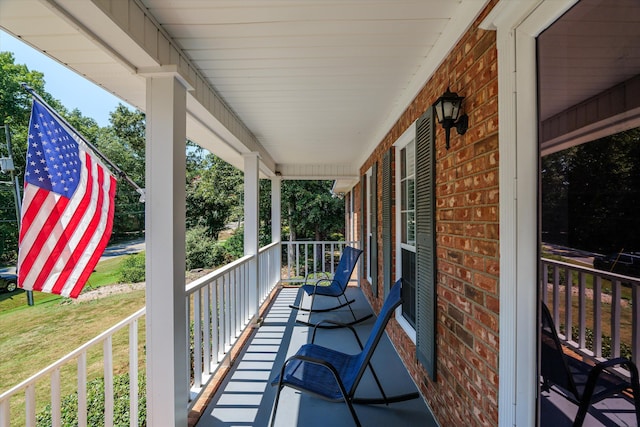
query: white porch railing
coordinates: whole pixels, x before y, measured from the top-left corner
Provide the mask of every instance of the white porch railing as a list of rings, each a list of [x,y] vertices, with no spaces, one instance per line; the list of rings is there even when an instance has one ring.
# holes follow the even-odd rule
[[[49,379],[50,383],[51,407],[51,426],[60,427],[62,418],[61,411],[62,387],[61,373],[62,369],[74,363],[77,365],[76,374],[78,401],[78,427],[87,427],[87,382],[88,378],[87,365],[87,357],[90,351],[102,344],[102,360],[104,380],[104,408],[105,426],[113,425],[114,415],[114,371],[112,339],[116,333],[125,328],[129,328],[129,354],[128,358],[130,385],[129,397],[131,418],[130,426],[138,426],[138,343],[139,339],[138,330],[138,321],[146,313],[143,308],[36,374],[0,395],[0,427],[7,427],[17,425],[12,423],[10,406],[12,398],[21,398],[25,408],[25,427],[32,427],[36,425],[36,384],[40,381]]]
[[[630,277],[543,258],[541,262],[541,274],[542,280],[541,297],[550,309],[557,328],[562,330],[561,336],[567,344],[581,354],[599,359],[606,357],[630,356],[637,364],[640,353],[640,302],[639,298],[640,278]]]
[[[281,274],[281,282],[293,284],[304,282],[306,275],[311,273],[326,272],[333,274],[338,263],[342,252],[345,246],[348,245],[358,248],[359,243],[354,241],[347,242],[343,241],[296,241],[292,242],[282,242],[283,250],[283,259],[282,263],[283,267]],[[355,271],[357,283],[359,283],[360,275],[360,271],[357,267]]]
[[[303,281],[305,274],[322,271],[334,272],[345,244],[358,245],[354,242],[284,242],[272,244],[260,249],[258,256],[247,256],[233,262],[187,285],[186,290],[190,353],[190,377],[192,382],[189,399],[190,408],[219,367],[223,366],[231,349],[243,331],[257,314],[260,307],[281,280],[292,283]],[[13,426],[11,407],[16,402],[25,408],[25,427],[36,426],[37,400],[35,389],[37,382],[48,379],[51,384],[51,426],[56,427],[61,425],[61,406],[63,390],[60,373],[62,369],[74,371],[78,403],[78,427],[87,426],[87,353],[102,344],[102,354],[97,363],[102,365],[105,384],[105,426],[113,426],[114,404],[112,341],[114,335],[124,328],[129,328],[129,352],[128,361],[130,381],[130,426],[138,426],[138,379],[139,362],[144,356],[139,355],[138,348],[144,345],[144,336],[139,335],[138,321],[146,314],[143,308],[111,328],[31,377],[0,395],[0,427]],[[67,369],[75,364],[77,368]]]
[[[252,256],[245,256],[189,284],[186,289],[187,297],[187,313],[189,313],[189,324],[193,332],[189,334],[191,350],[190,360],[192,384],[189,402],[193,404],[203,391],[205,386],[219,367],[224,364],[231,348],[252,319],[258,315],[259,308],[279,281],[280,259],[280,243],[273,243],[260,250],[258,258],[258,286],[252,276],[256,270],[255,262],[256,258]]]

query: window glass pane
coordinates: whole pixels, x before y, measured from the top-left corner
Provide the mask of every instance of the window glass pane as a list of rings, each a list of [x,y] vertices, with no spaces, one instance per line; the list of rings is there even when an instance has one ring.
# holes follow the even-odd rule
[[[401,213],[402,228],[401,226],[402,234],[401,239],[402,243],[407,243],[407,229],[406,224],[407,220],[407,216],[406,212]]]
[[[401,179],[407,178],[406,177],[406,148],[403,148],[400,152],[400,161],[401,165],[400,170],[400,175]]]
[[[407,188],[407,209],[412,211],[415,210],[415,180],[413,179],[408,179],[406,184]]]
[[[406,212],[407,208],[407,181],[405,180],[401,182],[401,210]]]
[[[402,309],[403,317],[415,328],[416,312],[416,301],[415,297],[416,293],[416,285],[415,281],[416,273],[416,254],[403,248],[402,253],[402,272],[403,284],[401,292],[403,300]]]
[[[415,175],[415,144],[413,140],[412,142],[407,145],[406,150],[407,150],[406,157],[406,175],[407,177]]]
[[[411,245],[415,245],[415,215],[413,211],[409,211],[406,215],[407,221],[407,241],[406,243]]]

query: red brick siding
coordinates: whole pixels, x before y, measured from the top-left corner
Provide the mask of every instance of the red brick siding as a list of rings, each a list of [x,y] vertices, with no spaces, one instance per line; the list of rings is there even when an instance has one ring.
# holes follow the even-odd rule
[[[441,425],[487,426],[498,425],[498,392],[499,254],[498,111],[497,52],[494,32],[481,30],[476,26],[494,5],[493,1],[459,42],[360,169],[362,175],[376,161],[381,167],[383,155],[402,134],[448,88],[465,97],[464,108],[469,117],[469,129],[465,135],[460,135],[453,129],[451,135],[451,148],[446,151],[444,130],[438,125],[436,136],[436,229],[437,254],[437,382],[431,381],[420,363],[416,361],[415,346],[394,320],[388,332],[410,373],[418,385]],[[367,284],[363,290],[375,309],[379,311],[382,297],[374,299]],[[382,259],[382,217],[378,216],[379,259]],[[383,296],[382,263],[378,263],[379,295]],[[378,188],[382,189],[382,169],[378,167]],[[378,206],[382,206],[381,195],[378,191]],[[359,197],[358,187],[353,196]],[[395,217],[393,231],[395,243]]]

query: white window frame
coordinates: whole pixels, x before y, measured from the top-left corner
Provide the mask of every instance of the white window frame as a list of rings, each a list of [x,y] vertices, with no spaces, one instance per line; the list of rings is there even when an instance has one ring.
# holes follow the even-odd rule
[[[395,169],[395,193],[396,243],[396,254],[395,277],[401,277],[402,271],[402,249],[406,249],[415,252],[415,245],[412,247],[402,243],[402,229],[403,225],[401,219],[401,166],[400,164],[401,158],[400,154],[402,149],[413,142],[415,149],[416,129],[416,122],[413,122],[405,131],[394,143],[397,166]],[[416,342],[416,329],[403,317],[402,306],[396,308],[395,316],[396,320],[415,345]]]
[[[538,126],[537,102],[536,37],[579,0],[501,0],[481,24],[480,28],[497,30],[498,70],[499,145],[500,219],[500,302],[499,398],[498,405],[499,427],[514,426],[535,427],[537,415],[537,336],[532,329],[537,323],[537,273],[539,261],[537,251],[538,239],[537,234]]]

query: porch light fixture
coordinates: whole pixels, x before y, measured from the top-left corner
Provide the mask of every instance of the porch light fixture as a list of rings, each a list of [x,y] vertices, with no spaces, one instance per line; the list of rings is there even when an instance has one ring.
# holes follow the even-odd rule
[[[468,117],[465,113],[459,117],[461,104],[464,97],[458,96],[457,93],[452,93],[448,87],[447,90],[433,105],[436,112],[437,119],[445,130],[446,140],[446,149],[450,149],[450,128],[455,127],[459,135],[463,135],[468,130]]]

